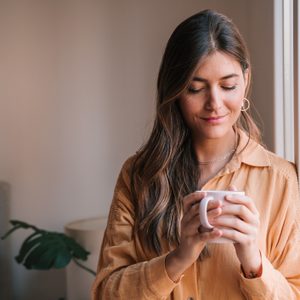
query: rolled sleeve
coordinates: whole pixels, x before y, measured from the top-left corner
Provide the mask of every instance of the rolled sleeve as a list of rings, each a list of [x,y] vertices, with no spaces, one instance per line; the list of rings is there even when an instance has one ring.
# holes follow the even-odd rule
[[[296,295],[289,283],[280,271],[276,270],[263,253],[262,256],[262,275],[259,277],[251,279],[245,278],[241,271],[240,278],[240,287],[242,292],[246,297],[247,299],[260,300],[282,300],[287,299],[291,300],[295,299],[299,299]]]
[[[92,300],[121,299],[131,299],[148,300],[165,299],[169,297],[172,291],[179,282],[174,282],[169,278],[165,266],[166,253],[156,258],[143,252],[133,229],[134,225],[134,208],[130,199],[128,163],[125,163],[117,182],[106,229],[101,248],[97,274],[92,289]]]
[[[179,280],[176,282],[172,281],[169,276],[166,270],[165,265],[165,261],[167,254],[163,255],[153,259],[147,264],[146,269],[146,275],[147,281],[151,284],[148,286],[156,288],[151,292],[158,297],[165,297],[169,296],[172,291],[180,282],[183,276],[181,276]]]

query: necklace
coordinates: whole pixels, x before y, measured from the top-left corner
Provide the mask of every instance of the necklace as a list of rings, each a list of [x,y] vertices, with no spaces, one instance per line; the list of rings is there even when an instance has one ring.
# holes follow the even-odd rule
[[[205,161],[198,161],[198,165],[205,165],[212,164],[214,163],[223,161],[227,159],[232,156],[235,152],[236,150],[236,146],[235,148],[231,150],[231,151],[227,153],[223,156],[213,160]]]

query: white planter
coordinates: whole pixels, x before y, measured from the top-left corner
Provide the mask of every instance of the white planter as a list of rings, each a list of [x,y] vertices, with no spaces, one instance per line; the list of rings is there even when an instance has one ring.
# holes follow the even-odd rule
[[[96,271],[101,244],[107,221],[106,216],[101,218],[94,218],[76,221],[70,223],[65,226],[65,233],[72,237],[90,253],[88,260],[84,262],[80,261],[84,265],[93,270]],[[73,261],[67,267],[66,271],[67,275],[67,300],[86,300],[90,299],[91,286],[95,278],[94,276],[76,265]]]

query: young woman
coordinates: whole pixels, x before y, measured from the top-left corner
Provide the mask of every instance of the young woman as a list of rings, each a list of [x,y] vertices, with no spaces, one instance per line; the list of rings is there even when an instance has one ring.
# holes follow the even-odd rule
[[[297,179],[294,165],[267,151],[260,143],[260,133],[249,115],[250,102],[247,98],[251,77],[251,68],[245,43],[234,24],[225,16],[210,10],[205,10],[187,19],[177,27],[168,42],[162,61],[158,77],[156,117],[151,135],[146,144],[132,157],[125,162],[117,182],[101,251],[98,272],[92,291],[92,299],[175,299],[213,300],[268,299],[300,299],[300,204]],[[228,196],[229,205],[221,206],[220,201],[210,201],[208,207],[208,220],[215,228],[209,231],[200,226],[199,204],[205,195],[205,190],[236,190],[245,191],[245,196],[233,197]],[[221,236],[230,239],[232,243],[217,244],[212,242]]]

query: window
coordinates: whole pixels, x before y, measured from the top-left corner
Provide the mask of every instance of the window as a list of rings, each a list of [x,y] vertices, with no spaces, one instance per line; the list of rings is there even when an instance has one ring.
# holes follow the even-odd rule
[[[297,3],[297,0],[275,0],[274,5],[274,29],[275,53],[274,57],[275,83],[275,113],[275,129],[275,152],[279,155],[291,161],[295,162],[295,157],[297,152],[295,141],[295,133],[297,132],[295,124],[298,119],[296,113],[294,116],[294,108],[297,101],[297,94],[294,95],[294,88],[297,85],[294,81],[294,77],[297,73],[295,69],[294,48],[294,38],[293,34],[294,22],[297,18],[293,19],[294,6],[293,2]]]

